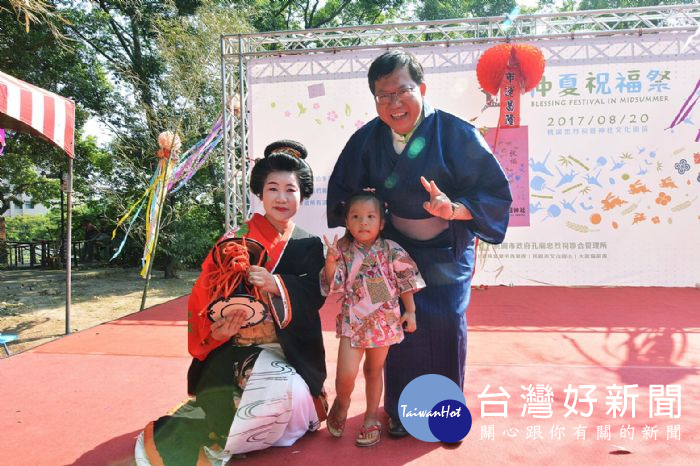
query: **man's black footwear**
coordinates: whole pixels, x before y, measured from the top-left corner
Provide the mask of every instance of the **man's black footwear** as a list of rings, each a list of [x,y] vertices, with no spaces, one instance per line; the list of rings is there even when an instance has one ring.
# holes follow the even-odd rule
[[[405,429],[400,421],[390,418],[389,421],[388,432],[390,436],[398,438],[408,436],[409,434],[407,430]]]
[[[458,440],[460,441],[452,442],[441,442],[444,448],[449,449],[456,449],[460,447],[463,442],[463,440]]]

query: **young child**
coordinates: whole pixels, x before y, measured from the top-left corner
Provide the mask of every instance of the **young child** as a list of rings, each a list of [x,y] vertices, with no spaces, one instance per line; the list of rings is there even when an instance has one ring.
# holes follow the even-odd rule
[[[350,197],[345,204],[346,235],[339,240],[335,236],[332,243],[324,236],[328,249],[325,266],[321,271],[321,286],[323,295],[342,293],[341,309],[336,321],[336,331],[340,341],[337,364],[336,385],[337,396],[328,415],[327,429],[335,438],[342,435],[360,362],[365,355],[363,372],[365,377],[367,406],[362,427],[356,439],[356,446],[372,446],[380,441],[381,425],[378,420],[378,408],[383,388],[383,367],[390,345],[400,343],[404,337],[403,331],[412,332],[416,330],[416,315],[413,294],[426,286],[415,263],[397,243],[379,237],[385,221],[383,204],[373,192],[363,191]],[[400,312],[399,297],[404,305],[404,314]]]

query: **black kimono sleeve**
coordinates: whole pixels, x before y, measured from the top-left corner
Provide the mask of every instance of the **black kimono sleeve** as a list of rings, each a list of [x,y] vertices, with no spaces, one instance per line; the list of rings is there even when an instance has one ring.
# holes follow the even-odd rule
[[[320,395],[326,377],[325,356],[319,310],[325,301],[320,291],[319,273],[324,263],[323,248],[320,239],[305,232],[297,227],[294,232],[274,273],[279,276],[285,291],[288,307],[288,314],[284,320],[286,325],[276,327],[277,336],[288,360],[306,382],[312,395],[316,397]]]

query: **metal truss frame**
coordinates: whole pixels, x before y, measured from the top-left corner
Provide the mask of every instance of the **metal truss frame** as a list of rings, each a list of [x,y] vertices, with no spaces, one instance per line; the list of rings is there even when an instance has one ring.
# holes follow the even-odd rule
[[[640,36],[665,33],[688,33],[700,29],[700,5],[664,5],[654,7],[580,11],[526,15],[514,17],[506,16],[435,21],[287,31],[253,34],[225,35],[221,37],[221,75],[223,91],[224,124],[226,229],[234,228],[248,215],[250,206],[247,183],[247,175],[250,159],[247,152],[249,114],[246,107],[248,97],[247,69],[249,60],[296,54],[329,54],[340,51],[400,47],[450,46],[459,44],[505,42],[514,40],[537,41],[636,35]],[[638,49],[642,52],[658,49],[679,51],[679,40],[657,46],[652,38],[645,38]],[[619,49],[600,43],[592,46],[593,53],[600,57],[619,54]],[[555,53],[553,59],[565,59],[565,56]],[[697,45],[691,45],[695,52],[699,52]]]

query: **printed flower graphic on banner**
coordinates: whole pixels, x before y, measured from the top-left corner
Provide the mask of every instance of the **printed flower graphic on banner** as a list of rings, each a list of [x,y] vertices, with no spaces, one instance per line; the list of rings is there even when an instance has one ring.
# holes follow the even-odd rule
[[[694,163],[696,164],[700,164],[700,153],[695,153],[694,156]]]
[[[686,172],[690,170],[690,166],[686,159],[681,159],[678,163],[674,164],[674,166],[678,172],[678,173],[682,175]]]
[[[325,105],[324,103],[310,100],[296,102],[296,108],[291,108],[285,109],[275,103],[271,103],[272,108],[277,108],[279,112],[278,115],[288,118],[295,116],[301,119],[302,122],[314,123],[317,125],[321,125],[329,123],[336,124],[335,128],[353,130],[361,128],[366,122],[368,118],[358,119],[359,113],[353,110],[350,103],[344,102],[333,102],[332,105]],[[366,117],[368,112],[363,112]]]
[[[606,227],[615,230],[625,227],[657,224],[672,223],[674,216],[686,215],[683,211],[696,205],[698,196],[690,196],[688,189],[695,184],[696,175],[680,184],[678,177],[678,169],[687,172],[692,166],[694,154],[679,155],[687,149],[681,148],[671,151],[677,165],[672,161],[662,164],[660,151],[646,147],[637,147],[633,150],[623,150],[616,154],[581,154],[566,152],[558,155],[551,151],[529,158],[528,163],[531,172],[529,213],[532,222],[562,221],[565,226],[579,233],[588,234]]]
[[[671,196],[670,196],[663,192],[660,192],[655,202],[658,204],[666,206],[671,200]]]

